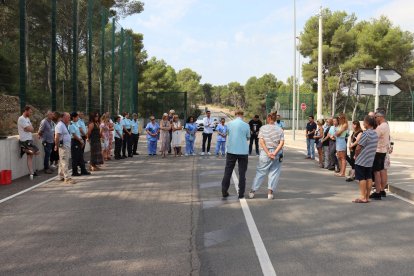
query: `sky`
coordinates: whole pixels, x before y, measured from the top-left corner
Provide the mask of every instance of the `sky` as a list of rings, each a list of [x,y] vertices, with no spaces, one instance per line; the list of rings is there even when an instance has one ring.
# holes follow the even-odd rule
[[[237,81],[243,84],[252,76],[259,77],[267,73],[273,73],[279,80],[286,81],[288,77],[293,75],[294,39],[293,0],[149,0],[142,0],[145,4],[143,13],[125,18],[120,22],[124,28],[132,29],[136,32],[144,34],[144,45],[150,57],[154,56],[158,59],[163,59],[178,71],[185,68],[191,68],[203,77],[201,82],[216,85],[227,84],[233,81]],[[306,21],[312,16],[317,14],[320,6],[327,7],[334,11],[343,10],[349,13],[355,13],[359,20],[367,20],[385,15],[404,30],[414,32],[414,21],[411,16],[414,11],[414,0],[296,0],[297,10],[297,35],[301,32]]]

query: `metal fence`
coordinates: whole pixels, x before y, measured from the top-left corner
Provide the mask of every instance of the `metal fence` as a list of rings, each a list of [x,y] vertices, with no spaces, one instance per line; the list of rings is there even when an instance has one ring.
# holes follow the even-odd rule
[[[156,116],[154,117],[161,120],[163,113],[168,113],[169,110],[173,109],[178,116],[182,119],[186,119],[188,115],[187,92],[147,92],[145,93],[138,93],[138,108],[140,117],[147,119],[151,116]]]
[[[122,111],[137,112],[138,107],[137,102],[138,85],[136,49],[131,31],[123,29],[116,20],[114,15],[97,1],[89,0],[74,0],[68,1],[47,0],[32,1],[20,0],[0,5],[0,11],[5,23],[8,19],[19,18],[19,24],[11,24],[12,30],[2,30],[2,34],[6,31],[8,35],[0,37],[0,61],[4,66],[0,66],[0,92],[10,95],[19,96],[21,109],[25,104],[30,104],[42,111],[48,110],[69,111],[83,110],[87,112],[92,111],[110,111],[114,114]],[[9,40],[14,34],[15,40]]]

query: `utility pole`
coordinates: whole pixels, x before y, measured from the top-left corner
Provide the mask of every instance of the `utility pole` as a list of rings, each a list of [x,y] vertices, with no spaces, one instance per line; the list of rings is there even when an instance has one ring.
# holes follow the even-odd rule
[[[296,121],[297,125],[296,124],[296,129],[299,130],[299,115],[300,97],[300,90],[301,72],[301,67],[302,69],[301,60],[301,56],[299,51],[298,55],[298,59],[299,59],[298,63],[299,65],[298,76],[297,93],[297,103],[296,107],[297,107],[296,117]],[[300,37],[297,37],[297,38],[299,41],[299,46],[301,42],[300,40]]]
[[[323,12],[322,7],[320,7],[319,20],[319,33],[318,54],[318,81],[317,102],[317,119],[322,119],[322,99],[323,99],[322,95],[323,87],[323,77],[322,73],[323,61],[322,57],[323,53],[322,46],[323,48],[323,25],[322,27],[323,21]]]
[[[375,69],[376,70],[376,74],[375,89],[375,112],[378,109],[379,105],[379,98],[380,92],[379,90],[380,80],[379,76],[381,68],[378,64]]]
[[[56,4],[56,0],[52,0],[51,3],[52,14],[51,15],[51,62],[50,60],[51,67],[50,71],[51,93],[51,103],[52,107],[51,109],[52,111],[56,111],[57,107],[56,98],[56,65],[56,49],[57,45],[56,40],[56,17],[57,11]]]
[[[293,140],[295,140],[295,126],[296,106],[296,57],[297,53],[296,36],[296,0],[294,0],[294,32],[293,36],[294,40],[294,63],[293,61],[294,67],[293,86],[293,105],[292,124],[293,136]]]
[[[27,33],[26,26],[26,0],[19,0],[19,22],[20,26],[19,35],[19,44],[20,48],[19,59],[19,83],[20,87],[19,91],[20,103],[20,113],[22,113],[26,103],[26,53],[26,31]]]

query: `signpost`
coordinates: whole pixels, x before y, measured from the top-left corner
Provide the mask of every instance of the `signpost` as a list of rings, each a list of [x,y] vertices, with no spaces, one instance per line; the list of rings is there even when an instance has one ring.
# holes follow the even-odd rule
[[[301,103],[301,110],[304,111],[308,108],[307,107],[306,103]]]
[[[401,78],[401,75],[394,70],[383,70],[379,65],[374,69],[362,69],[358,70],[358,84],[357,93],[360,95],[375,95],[375,109],[379,108],[379,96],[394,96],[402,91],[393,83]]]

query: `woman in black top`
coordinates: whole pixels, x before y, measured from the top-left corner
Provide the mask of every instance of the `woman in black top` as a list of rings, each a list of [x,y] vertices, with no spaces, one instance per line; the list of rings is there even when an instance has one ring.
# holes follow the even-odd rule
[[[355,157],[354,159],[355,154],[355,150],[361,137],[362,131],[359,121],[353,121],[352,125],[353,129],[353,133],[351,136],[351,140],[349,145],[349,149],[350,155],[346,157],[348,162],[352,168],[352,169],[349,174],[349,177],[346,178],[346,181],[349,182],[353,181],[355,177]]]

